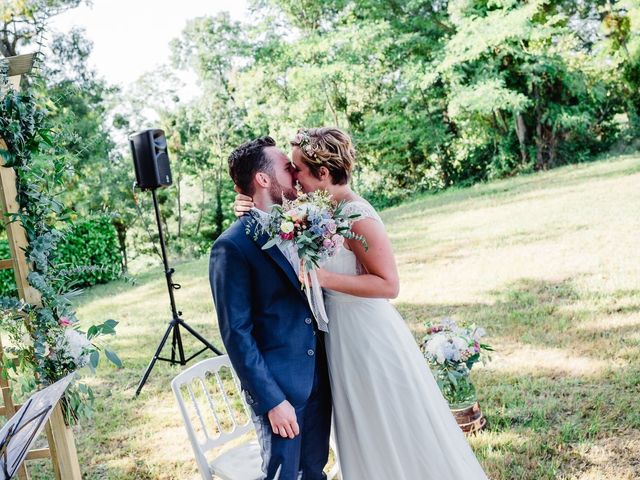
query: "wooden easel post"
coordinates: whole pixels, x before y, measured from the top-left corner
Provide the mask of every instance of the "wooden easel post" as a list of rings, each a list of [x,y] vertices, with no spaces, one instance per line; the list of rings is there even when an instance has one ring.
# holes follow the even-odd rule
[[[10,215],[18,212],[16,174],[13,168],[2,165],[0,169],[0,202],[11,253],[11,259],[0,260],[0,269],[13,268],[19,297],[30,305],[42,306],[41,294],[27,282],[29,268],[25,254],[29,242],[20,221],[9,222]],[[51,457],[54,471],[57,480],[82,480],[72,429],[65,423],[61,405],[58,402],[46,426],[46,431],[49,448],[32,450],[27,455],[26,460]],[[21,75],[30,71],[34,54],[9,58],[9,80],[14,89],[19,89]],[[4,406],[0,408],[0,415],[10,418],[21,406],[13,404],[8,380],[0,376],[0,386]],[[26,468],[23,464],[18,473],[20,480],[28,480],[29,476]],[[7,149],[6,143],[0,138],[0,149]],[[0,340],[0,359],[3,353],[2,345]]]

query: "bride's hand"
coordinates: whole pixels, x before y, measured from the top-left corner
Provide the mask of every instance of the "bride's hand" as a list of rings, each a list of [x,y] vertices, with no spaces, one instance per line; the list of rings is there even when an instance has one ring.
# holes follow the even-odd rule
[[[305,261],[301,260],[299,261],[298,278],[299,280],[302,285],[305,285],[305,280],[303,272],[305,272],[304,267],[304,262]],[[311,285],[310,284],[310,279],[307,271],[307,284]]]
[[[233,205],[235,217],[241,217],[246,214],[250,212],[250,211],[255,205],[253,202],[252,197],[245,195],[241,193],[238,193],[235,198],[234,205]]]
[[[315,268],[314,270],[318,279],[318,282],[321,288],[325,287],[328,273],[325,269],[321,268]],[[299,273],[298,277],[301,284],[305,285],[303,271],[304,273],[304,262],[300,259]],[[311,285],[311,280],[309,276],[309,272],[307,272],[308,285]]]
[[[328,286],[328,279],[330,272],[322,268],[317,268],[319,269],[316,269],[317,278],[321,288],[327,288]]]

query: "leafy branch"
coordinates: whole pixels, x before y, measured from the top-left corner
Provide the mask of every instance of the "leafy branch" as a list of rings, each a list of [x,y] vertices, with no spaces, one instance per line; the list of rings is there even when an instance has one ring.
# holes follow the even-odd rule
[[[85,366],[95,371],[102,351],[109,362],[120,368],[123,364],[115,353],[102,347],[99,342],[101,337],[115,334],[117,321],[109,319],[98,325],[90,326],[86,333],[81,330],[71,300],[70,285],[60,288],[60,274],[53,269],[57,244],[63,237],[63,227],[71,222],[73,212],[62,204],[57,198],[72,174],[64,147],[58,144],[55,133],[47,128],[46,99],[37,97],[29,91],[17,92],[10,88],[6,74],[0,76],[0,136],[7,146],[0,149],[0,155],[5,167],[12,167],[16,173],[17,200],[20,208],[8,218],[8,222],[20,222],[25,231],[29,244],[25,252],[30,270],[27,279],[29,285],[41,293],[41,304],[34,305],[9,297],[0,297],[0,328],[8,334],[10,344],[2,358],[2,374],[20,386],[19,394],[27,394],[39,386],[46,386]],[[94,395],[90,387],[76,380],[66,392],[63,405],[68,423],[91,416]]]

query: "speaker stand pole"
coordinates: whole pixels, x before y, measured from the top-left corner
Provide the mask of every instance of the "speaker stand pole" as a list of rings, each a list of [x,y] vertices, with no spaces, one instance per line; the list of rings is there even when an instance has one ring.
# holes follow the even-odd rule
[[[138,396],[146,382],[157,360],[167,361],[172,364],[186,365],[186,363],[208,349],[212,351],[217,355],[222,355],[223,353],[215,347],[190,326],[180,317],[183,314],[177,310],[174,295],[174,290],[181,289],[180,285],[173,282],[172,275],[175,271],[168,263],[165,243],[156,191],[152,188],[152,195],[156,219],[159,235],[159,239],[165,274],[170,301],[172,318],[157,349],[150,362],[136,390],[136,396]],[[191,357],[185,358],[184,350],[180,330],[180,325],[184,328],[203,344],[204,348],[195,353]],[[172,334],[172,339],[171,358],[162,358],[160,355],[170,334]]]

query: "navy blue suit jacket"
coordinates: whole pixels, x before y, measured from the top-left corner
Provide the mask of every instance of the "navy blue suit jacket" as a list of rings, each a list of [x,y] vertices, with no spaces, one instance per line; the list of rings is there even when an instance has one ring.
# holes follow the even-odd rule
[[[242,217],[221,235],[213,245],[210,256],[209,275],[222,339],[228,354],[241,382],[247,401],[257,415],[262,415],[286,399],[294,406],[303,406],[309,397],[313,383],[317,355],[324,357],[324,349],[317,353],[318,332],[306,299],[294,270],[277,246],[266,250],[261,249],[268,239],[263,234],[255,241],[250,217]],[[246,227],[252,228],[248,235]]]

